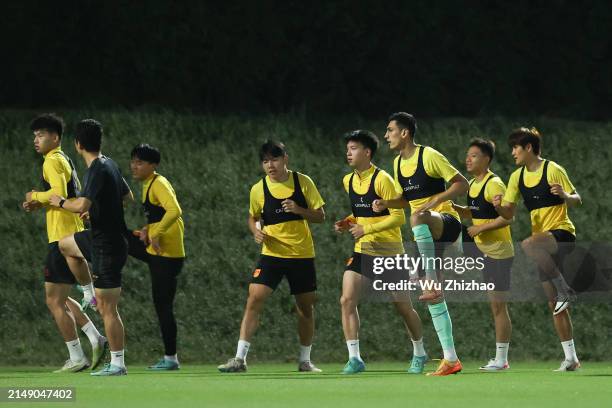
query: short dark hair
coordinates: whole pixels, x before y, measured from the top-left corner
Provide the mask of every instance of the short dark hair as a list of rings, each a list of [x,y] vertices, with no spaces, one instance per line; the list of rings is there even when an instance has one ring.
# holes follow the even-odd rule
[[[262,162],[267,158],[275,158],[284,156],[287,154],[285,145],[281,142],[277,141],[267,140],[260,148],[259,153],[259,157]]]
[[[379,144],[379,140],[377,136],[373,132],[365,130],[354,130],[344,136],[345,143],[352,141],[362,144],[365,148],[370,149],[371,153],[371,158],[373,158],[378,148]]]
[[[394,121],[403,129],[408,129],[412,139],[414,139],[417,131],[417,123],[415,117],[411,114],[404,112],[397,112],[390,115],[388,120],[389,122]]]
[[[88,152],[99,152],[101,148],[101,144],[103,133],[103,128],[101,123],[94,119],[84,119],[77,124],[75,134],[75,140],[79,143],[82,148]]]
[[[512,148],[515,146],[519,145],[524,148],[529,144],[531,144],[534,154],[539,155],[540,153],[542,144],[541,135],[538,130],[534,126],[530,129],[525,127],[521,127],[513,130],[510,134],[508,138],[508,145]]]
[[[475,138],[470,141],[468,148],[474,146],[479,148],[484,155],[488,156],[491,162],[493,161],[495,153],[495,144],[492,140],[488,140],[481,138]]]
[[[61,139],[64,129],[65,125],[63,119],[59,116],[54,113],[43,113],[32,120],[30,124],[30,128],[32,131],[43,130],[43,129],[57,134]]]
[[[158,149],[148,144],[139,144],[132,149],[131,154],[131,158],[134,159],[134,158],[151,163],[155,164],[159,164],[161,160],[161,155]]]

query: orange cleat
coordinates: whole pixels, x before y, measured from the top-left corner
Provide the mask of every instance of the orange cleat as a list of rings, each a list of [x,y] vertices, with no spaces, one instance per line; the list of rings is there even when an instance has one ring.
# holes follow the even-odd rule
[[[434,302],[441,299],[443,296],[443,292],[438,290],[433,289],[431,290],[423,290],[423,293],[417,298],[421,301],[430,302]]]
[[[460,361],[453,362],[447,361],[449,360],[442,359],[436,371],[425,374],[428,376],[445,376],[459,373],[462,369],[462,365]]]

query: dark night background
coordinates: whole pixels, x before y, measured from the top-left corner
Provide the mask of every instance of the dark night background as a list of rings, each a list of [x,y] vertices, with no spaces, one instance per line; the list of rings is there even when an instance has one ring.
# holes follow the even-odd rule
[[[533,115],[602,120],[609,119],[612,111],[612,3],[605,1],[353,1],[319,2],[285,1],[227,2],[200,1],[98,2],[15,2],[4,4],[0,19],[1,43],[3,54],[0,107],[42,108],[46,107],[149,108],[162,107],[216,113],[278,113],[299,110],[329,114],[348,113],[371,117],[402,109],[429,116]]]

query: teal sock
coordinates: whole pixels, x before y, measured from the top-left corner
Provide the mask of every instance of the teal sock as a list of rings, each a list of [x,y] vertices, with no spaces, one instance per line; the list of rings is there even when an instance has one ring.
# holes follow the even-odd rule
[[[422,224],[413,227],[412,229],[419,252],[422,256],[424,264],[424,268],[427,279],[433,280],[437,279],[434,266],[435,262],[435,248],[433,239],[431,233],[427,224]]]
[[[452,329],[452,323],[445,300],[440,303],[427,305],[432,318],[433,323],[443,350],[445,359],[451,361],[457,361],[457,356],[455,350]]]

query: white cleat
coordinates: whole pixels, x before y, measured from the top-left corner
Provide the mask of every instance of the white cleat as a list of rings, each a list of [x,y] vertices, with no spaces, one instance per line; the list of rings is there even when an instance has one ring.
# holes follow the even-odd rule
[[[579,361],[565,360],[564,359],[558,369],[554,370],[555,372],[559,372],[576,371],[580,369],[581,365]]]
[[[300,372],[322,372],[322,370],[318,368],[310,361],[304,361],[299,363],[298,370]]]
[[[57,373],[79,372],[86,369],[90,366],[89,362],[85,356],[84,358],[80,360],[75,362],[70,359],[66,360],[66,361],[63,367],[52,372]]]
[[[480,367],[479,370],[486,372],[497,372],[507,370],[510,368],[508,363],[507,361],[502,364],[498,363],[496,359],[492,359],[485,365]]]

